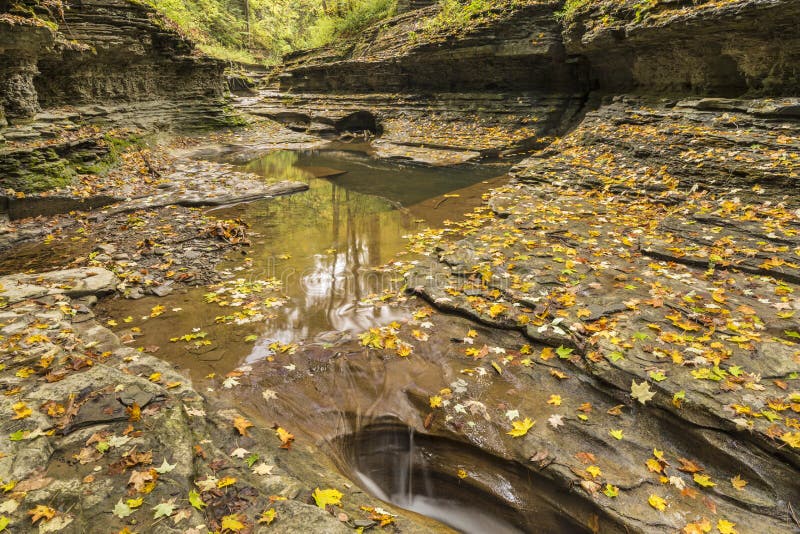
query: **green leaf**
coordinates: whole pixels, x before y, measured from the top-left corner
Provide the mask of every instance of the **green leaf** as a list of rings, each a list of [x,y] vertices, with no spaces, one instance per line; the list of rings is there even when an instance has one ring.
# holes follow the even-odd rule
[[[125,503],[119,500],[112,511],[113,515],[114,515],[122,519],[132,514],[133,510]]]
[[[0,532],[4,531],[9,524],[10,523],[10,519],[8,517],[4,516],[0,516]]]
[[[102,442],[98,442],[96,446],[96,450],[101,453],[105,453],[110,447],[109,443],[104,441],[100,441]]]
[[[659,382],[663,381],[667,379],[667,376],[665,375],[660,371],[651,371],[649,374],[650,378],[657,382]]]
[[[799,333],[796,331],[787,331],[789,330],[783,332],[788,337],[800,339],[800,333]]]
[[[610,484],[611,483],[607,483],[603,491],[604,494],[610,498],[613,498],[618,496],[619,488]]]
[[[637,340],[642,341],[646,340],[650,338],[649,334],[648,334],[644,332],[636,332],[633,334],[633,338]]]
[[[740,366],[736,365],[728,367],[728,372],[729,370],[730,374],[736,377],[742,376],[743,370]]]
[[[245,459],[245,461],[249,468],[253,468],[252,467],[259,459],[259,455],[256,453],[252,453],[249,457]]]
[[[624,356],[622,352],[619,351],[615,351],[608,354],[608,359],[609,359],[613,362],[615,362],[623,358]]]
[[[192,506],[198,510],[203,510],[201,509],[207,506],[201,498],[199,493],[195,490],[191,490],[189,493],[189,501]]]
[[[167,517],[173,514],[176,506],[172,503],[164,502],[152,508],[155,512],[154,513],[153,519],[157,519],[161,517]]]
[[[257,340],[259,336],[255,335],[249,335],[244,338],[245,343],[246,342],[253,342]]]
[[[559,346],[555,351],[560,358],[565,359],[569,358],[572,353],[573,353],[574,349],[565,347],[563,346]]]
[[[9,435],[9,439],[12,441],[20,441],[24,439],[25,439],[25,431],[21,430],[17,430],[19,431],[14,432]]]

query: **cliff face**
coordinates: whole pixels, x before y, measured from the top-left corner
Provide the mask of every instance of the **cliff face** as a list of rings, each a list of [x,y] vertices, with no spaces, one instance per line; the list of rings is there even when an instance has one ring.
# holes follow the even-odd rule
[[[800,85],[800,3],[792,0],[593,0],[571,2],[511,3],[488,12],[460,28],[448,29],[438,5],[409,12],[376,27],[346,48],[319,50],[289,57],[280,83],[283,89],[295,91],[343,91],[352,92],[435,90],[458,91],[485,90],[514,90],[634,92],[665,95],[697,94],[719,96],[764,95],[792,95]]]
[[[565,48],[570,55],[586,57],[590,65],[593,86],[610,92],[639,91],[652,93],[717,95],[721,96],[760,95],[796,95],[800,84],[800,3],[790,0],[673,0],[669,1],[595,0],[587,3],[566,18],[564,34]]]
[[[583,70],[580,60],[568,60],[562,43],[560,26],[554,14],[560,2],[544,2],[513,8],[497,8],[459,32],[450,32],[435,20],[441,7],[433,6],[411,11],[369,31],[360,39],[343,49],[318,50],[289,57],[280,83],[283,89],[297,91],[343,91],[352,92],[429,90],[434,91],[526,90],[571,91],[580,88]]]
[[[24,18],[8,13],[0,15],[0,95],[1,113],[11,124],[26,121],[43,109],[66,105],[111,104],[164,101],[163,110],[191,112],[199,107],[206,113],[224,96],[223,63],[195,54],[191,43],[163,24],[152,10],[142,5],[124,0],[83,0],[65,4],[63,11],[48,21],[36,18]]]
[[[26,16],[0,11],[0,189],[11,188],[17,191],[34,192],[69,185],[76,174],[91,173],[106,164],[116,137],[128,137],[132,132],[174,127],[187,128],[229,123],[230,119],[225,111],[224,64],[196,53],[191,43],[166,25],[151,8],[126,0],[80,0],[63,5],[63,13],[44,12],[37,2],[28,2]],[[112,131],[124,128],[124,133]]]

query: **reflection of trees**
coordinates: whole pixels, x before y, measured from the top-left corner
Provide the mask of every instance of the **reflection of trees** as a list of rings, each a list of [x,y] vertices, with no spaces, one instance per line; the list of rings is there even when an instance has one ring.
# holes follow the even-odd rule
[[[263,176],[268,181],[292,180],[303,181],[307,181],[311,175],[295,166],[300,156],[296,152],[288,151],[274,151],[245,165],[244,170]]]

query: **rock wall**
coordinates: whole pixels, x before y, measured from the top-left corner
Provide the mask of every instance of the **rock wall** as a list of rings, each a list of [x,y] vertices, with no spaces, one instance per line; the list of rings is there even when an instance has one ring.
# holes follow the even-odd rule
[[[433,91],[536,90],[559,92],[572,91],[580,88],[584,70],[580,59],[567,59],[561,37],[561,29],[554,14],[560,2],[548,2],[490,12],[485,19],[457,32],[451,32],[430,22],[440,9],[437,5],[416,10],[399,16],[366,32],[362,38],[343,49],[324,49],[287,57],[287,64],[280,79],[282,89],[297,91],[385,92],[418,90]]]
[[[504,3],[464,27],[454,28],[437,19],[440,7],[436,5],[405,13],[365,32],[361,38],[343,48],[317,50],[288,57],[280,82],[283,90],[356,92],[512,90],[634,92],[663,95],[749,96],[794,95],[800,86],[800,4],[794,0],[588,0],[584,2]]]
[[[632,91],[667,94],[694,94],[722,96],[761,95],[796,95],[800,86],[800,3],[792,0],[749,0],[644,2],[595,0],[588,3],[565,22],[565,48],[570,55],[586,57],[591,65],[591,79],[594,87],[610,92]]]
[[[153,118],[164,113],[190,115],[184,122],[201,122],[219,112],[224,94],[223,63],[196,53],[191,43],[173,30],[149,7],[126,0],[83,0],[67,3],[58,15],[39,13],[37,2],[28,6],[40,16],[27,18],[7,13],[0,19],[0,104],[7,121],[18,124],[34,117],[37,112],[51,107],[96,104],[104,106],[143,102],[164,102],[163,106],[151,111]]]
[[[108,137],[120,138],[158,129],[191,128],[230,124],[232,117],[227,110],[223,62],[200,55],[190,42],[173,30],[150,7],[127,0],[75,0],[63,5],[63,12],[52,13],[33,0],[23,2],[25,10],[5,5],[0,1],[0,191],[7,188],[28,193],[68,186],[77,174],[91,172],[108,153]]]

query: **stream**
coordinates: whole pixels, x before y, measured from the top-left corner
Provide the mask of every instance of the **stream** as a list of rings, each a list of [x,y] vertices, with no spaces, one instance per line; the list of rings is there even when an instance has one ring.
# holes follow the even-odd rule
[[[429,227],[439,227],[448,219],[458,220],[462,214],[481,204],[481,197],[492,185],[504,182],[507,166],[485,165],[439,168],[374,159],[365,154],[337,149],[301,152],[275,151],[242,165],[241,169],[261,175],[266,181],[293,180],[309,183],[309,191],[214,210],[210,213],[221,219],[240,219],[248,224],[251,246],[246,248],[245,264],[240,253],[231,254],[219,267],[224,276],[249,280],[278,280],[281,286],[274,296],[282,299],[269,311],[265,321],[218,323],[221,307],[205,300],[206,287],[179,291],[162,298],[149,297],[138,300],[114,299],[101,302],[100,314],[114,318],[132,317],[127,327],[141,327],[142,335],[136,338],[137,346],[159,346],[158,356],[175,363],[198,381],[212,373],[223,374],[244,364],[256,362],[274,354],[275,342],[285,345],[312,341],[332,343],[348,339],[370,328],[404,318],[406,311],[394,305],[383,305],[381,297],[395,295],[402,285],[402,278],[384,267],[394,261],[411,259],[406,251],[407,236]],[[202,329],[210,343],[197,347],[169,340]],[[154,319],[147,316],[154,304],[176,311]]]

